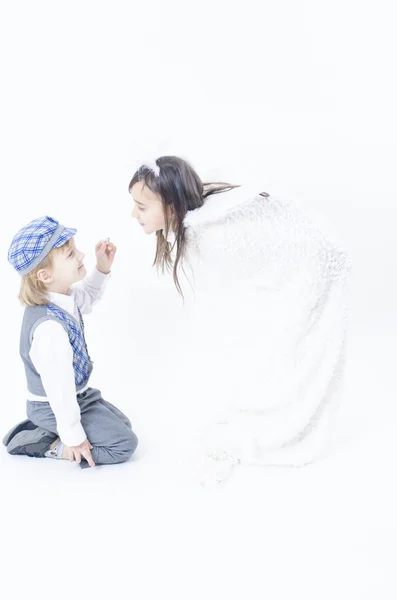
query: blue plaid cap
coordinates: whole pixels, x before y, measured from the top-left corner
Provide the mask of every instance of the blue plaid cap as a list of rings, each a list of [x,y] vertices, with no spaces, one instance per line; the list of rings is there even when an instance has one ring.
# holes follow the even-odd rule
[[[52,249],[60,247],[76,234],[76,229],[67,228],[62,225],[56,220],[48,216],[45,216],[34,220],[24,227],[16,234],[11,243],[8,253],[8,260],[20,275],[25,275],[33,270],[49,253]]]

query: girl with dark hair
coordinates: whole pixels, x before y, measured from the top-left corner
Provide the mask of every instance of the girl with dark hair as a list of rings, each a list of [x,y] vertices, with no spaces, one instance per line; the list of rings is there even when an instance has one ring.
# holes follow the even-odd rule
[[[212,458],[224,465],[246,464],[300,466],[308,463],[322,455],[330,439],[332,418],[337,407],[344,362],[347,305],[346,297],[349,262],[346,254],[318,230],[291,205],[258,190],[222,182],[204,183],[189,163],[176,156],[164,156],[143,165],[135,172],[129,186],[133,202],[133,214],[146,234],[156,233],[157,245],[154,264],[163,271],[171,269],[177,291],[184,296],[181,274],[188,266],[196,298],[205,293],[219,309],[208,321],[205,334],[209,348],[216,329],[214,315],[228,323],[235,362],[230,362],[230,377],[233,382],[233,405],[210,433],[207,449]]]

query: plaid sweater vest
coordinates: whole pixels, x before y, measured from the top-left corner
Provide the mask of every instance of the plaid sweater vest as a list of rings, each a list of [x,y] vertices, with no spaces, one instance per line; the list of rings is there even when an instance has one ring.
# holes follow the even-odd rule
[[[20,354],[24,364],[28,391],[35,395],[45,397],[46,394],[42,384],[41,379],[32,362],[29,355],[35,329],[42,322],[48,320],[54,320],[60,323],[67,333],[73,352],[73,364],[76,388],[76,393],[87,385],[93,368],[93,364],[89,356],[84,334],[84,323],[80,311],[78,310],[79,318],[79,322],[61,308],[54,304],[29,307],[25,309],[21,330],[20,341]]]

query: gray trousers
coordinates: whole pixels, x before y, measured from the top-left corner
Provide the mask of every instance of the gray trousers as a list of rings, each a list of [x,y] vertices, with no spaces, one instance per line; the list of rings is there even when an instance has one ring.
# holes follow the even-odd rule
[[[81,413],[81,423],[89,441],[93,447],[91,451],[92,457],[96,465],[113,464],[127,461],[132,455],[137,447],[138,441],[137,437],[132,430],[130,421],[121,411],[103,399],[99,390],[90,387],[84,392],[76,395]],[[27,401],[27,417],[37,426],[57,434],[57,426],[55,416],[48,402],[34,401]],[[88,462],[84,464],[82,459],[82,466],[87,466]]]

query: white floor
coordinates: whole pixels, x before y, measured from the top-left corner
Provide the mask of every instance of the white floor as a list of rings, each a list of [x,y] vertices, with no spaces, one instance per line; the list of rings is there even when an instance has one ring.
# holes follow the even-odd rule
[[[8,456],[4,450],[0,451],[2,492],[2,545],[6,568],[0,581],[0,590],[16,589],[15,598],[42,598],[53,584],[53,598],[85,597],[108,598],[124,597],[155,598],[165,595],[180,598],[269,598],[275,600],[299,596],[309,599],[388,600],[397,596],[395,569],[397,526],[395,472],[397,409],[391,409],[392,337],[368,332],[364,335],[352,331],[345,401],[340,412],[338,444],[332,456],[322,462],[303,469],[238,469],[228,482],[213,489],[204,489],[190,477],[176,442],[167,444],[160,417],[153,419],[155,402],[147,411],[135,402],[135,411],[146,424],[140,423],[141,445],[134,460],[123,465],[81,471],[75,464]],[[176,418],[171,407],[168,411],[169,422]],[[120,405],[130,414],[125,399]]]

